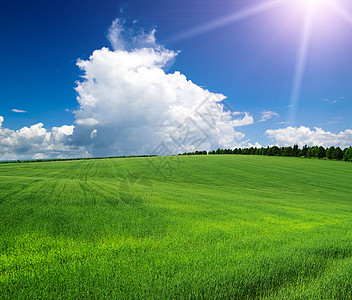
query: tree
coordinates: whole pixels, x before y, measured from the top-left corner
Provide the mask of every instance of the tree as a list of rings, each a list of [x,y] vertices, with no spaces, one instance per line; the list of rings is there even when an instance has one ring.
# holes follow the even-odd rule
[[[340,147],[336,147],[333,155],[333,159],[340,160],[342,160],[344,155],[344,154]]]
[[[273,156],[280,156],[280,150],[277,146],[273,146],[272,148],[272,152]]]
[[[343,159],[345,161],[352,161],[352,147],[345,149]]]
[[[326,153],[326,157],[329,159],[333,159],[335,150],[335,147],[333,146],[329,148],[327,148]]]
[[[309,147],[307,151],[306,157],[308,158],[312,158],[315,157],[314,154],[314,149],[311,147]]]
[[[309,148],[306,144],[302,149],[299,154],[299,156],[307,157],[308,152],[309,150]]]
[[[295,158],[296,157],[299,155],[300,150],[298,145],[296,144],[295,144],[292,150],[292,154]]]
[[[320,159],[324,158],[326,154],[325,149],[325,148],[321,146],[317,149],[316,150],[316,157]]]
[[[293,156],[295,155],[293,155],[293,151],[292,147],[285,147],[281,149],[281,155],[284,156],[288,157]]]

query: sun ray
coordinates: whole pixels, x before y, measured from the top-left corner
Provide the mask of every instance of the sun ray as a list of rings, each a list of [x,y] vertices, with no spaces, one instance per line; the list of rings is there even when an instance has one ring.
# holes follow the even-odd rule
[[[282,4],[288,0],[273,0],[271,1],[262,1],[262,3],[255,5],[249,7],[224,16],[222,17],[189,29],[178,34],[170,38],[168,42],[178,42],[184,40],[190,39],[194,37],[211,31],[216,29],[230,24],[253,16]]]
[[[301,40],[298,48],[298,52],[295,69],[292,88],[289,107],[290,109],[288,119],[288,123],[294,123],[295,121],[298,109],[299,99],[302,84],[303,80],[308,51],[310,36],[311,36],[313,15],[314,12],[311,6],[306,12],[304,23],[302,29]]]
[[[335,1],[331,1],[331,6],[339,16],[340,16],[351,25],[352,25],[352,18],[351,14],[350,14],[340,5]]]

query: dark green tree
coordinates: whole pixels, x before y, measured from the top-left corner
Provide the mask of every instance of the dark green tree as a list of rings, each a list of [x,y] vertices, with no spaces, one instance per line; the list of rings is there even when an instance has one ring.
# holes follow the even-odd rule
[[[300,156],[299,155],[300,150],[298,145],[296,144],[295,144],[292,150],[292,156],[296,157]]]
[[[325,148],[321,146],[317,149],[316,150],[316,157],[320,159],[324,158],[326,154],[325,152]]]
[[[344,155],[344,154],[341,148],[340,147],[336,147],[333,155],[333,159],[340,160],[342,160]]]
[[[308,152],[309,148],[306,144],[299,153],[299,156],[306,157],[307,157]]]
[[[348,147],[350,148],[345,149],[343,159],[345,161],[352,161],[352,147]]]
[[[326,149],[326,157],[329,159],[334,159],[334,157],[335,147],[333,146],[331,147]]]

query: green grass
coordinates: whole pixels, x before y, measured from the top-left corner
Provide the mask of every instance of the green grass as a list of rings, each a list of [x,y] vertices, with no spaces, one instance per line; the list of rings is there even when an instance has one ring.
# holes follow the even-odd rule
[[[234,155],[215,156],[187,156],[178,158],[179,167],[168,174],[167,169],[155,169],[149,164],[158,165],[162,158],[137,158],[50,162],[31,164],[7,164],[0,167],[0,299],[122,299],[286,299],[352,299],[352,164],[344,162],[290,158]]]

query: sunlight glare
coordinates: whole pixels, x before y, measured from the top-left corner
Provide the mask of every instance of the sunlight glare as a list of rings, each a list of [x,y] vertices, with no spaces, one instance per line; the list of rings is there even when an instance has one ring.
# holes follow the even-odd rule
[[[331,1],[327,0],[299,0],[300,5],[301,5],[307,9],[312,9],[316,10],[317,9],[321,9],[325,7]]]

